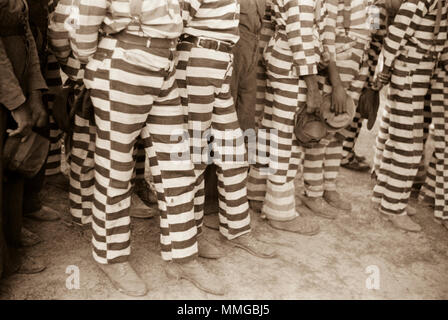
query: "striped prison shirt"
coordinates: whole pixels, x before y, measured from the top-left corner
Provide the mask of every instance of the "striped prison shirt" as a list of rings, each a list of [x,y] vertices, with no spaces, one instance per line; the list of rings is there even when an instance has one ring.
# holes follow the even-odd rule
[[[201,37],[217,40],[230,42],[235,44],[239,39],[239,28],[238,30],[240,9],[238,0],[183,0],[183,7],[184,33],[192,36]]]
[[[79,15],[74,34],[74,44],[72,48],[77,58],[84,63],[88,62],[88,58],[94,54],[97,48],[98,38],[98,34],[100,27],[105,34],[112,34],[124,31],[127,33],[138,36],[156,38],[174,39],[180,36],[182,29],[182,21],[179,0],[145,0],[135,1],[141,4],[140,16],[131,16],[131,5],[132,1],[114,0],[73,0],[73,2],[79,4]]]
[[[69,18],[71,10],[72,0],[59,0],[55,8],[53,13],[50,14],[50,18],[48,30],[48,44],[51,51],[57,59],[60,65],[62,70],[71,80],[75,81],[82,80],[84,75],[84,65],[81,65],[80,61],[73,56],[71,45],[68,21],[66,20]]]
[[[446,24],[447,17],[445,8],[441,21],[439,34],[435,37],[435,28],[437,13],[438,2],[441,1],[442,7],[446,7],[446,0],[408,0],[402,4],[393,22],[388,29],[388,35],[384,42],[384,65],[390,68],[394,60],[400,53],[400,49],[406,44],[416,47],[418,52],[424,54],[428,52],[442,52],[445,45],[447,27]]]
[[[315,37],[315,0],[272,0],[272,19],[280,30],[284,30],[291,51],[293,55],[293,62],[299,75],[303,76],[317,73],[317,65],[316,46],[319,46]]]

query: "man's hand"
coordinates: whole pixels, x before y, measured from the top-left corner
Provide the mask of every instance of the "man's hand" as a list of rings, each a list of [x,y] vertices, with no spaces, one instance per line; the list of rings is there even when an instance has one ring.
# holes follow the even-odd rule
[[[306,112],[311,114],[312,113],[316,113],[316,114],[320,113],[320,109],[322,102],[322,97],[318,88],[317,79],[315,75],[307,75],[309,76],[304,76],[305,81],[307,85],[307,96],[306,103],[307,107]]]
[[[391,71],[388,67],[384,66],[382,71],[378,73],[377,77],[377,81],[383,85],[384,86],[388,85],[391,79]]]
[[[347,95],[346,91],[342,85],[338,85],[334,87],[333,86],[332,97],[332,104],[331,109],[336,115],[344,113],[347,111],[346,107]]]
[[[29,108],[31,112],[33,125],[39,128],[41,128],[47,125],[48,121],[48,115],[43,104],[41,91],[40,93],[39,89],[34,91],[32,91],[27,102],[29,106]]]
[[[328,52],[324,52],[321,56],[321,57],[318,64],[318,70],[321,71],[325,69],[329,66],[330,60],[330,54]]]
[[[11,136],[17,136],[22,137],[21,142],[25,142],[30,134],[32,130],[32,125],[33,125],[30,113],[28,107],[26,103],[24,103],[16,109],[11,112],[13,118],[17,124],[17,129],[13,130],[8,128],[7,133]]]

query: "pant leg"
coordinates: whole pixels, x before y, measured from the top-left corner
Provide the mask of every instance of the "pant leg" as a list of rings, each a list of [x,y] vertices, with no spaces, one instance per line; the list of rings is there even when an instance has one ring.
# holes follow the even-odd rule
[[[70,187],[69,191],[70,207],[70,212],[75,223],[83,225],[92,223],[92,212],[95,174],[94,169],[95,165],[94,161],[95,145],[96,127],[93,121],[78,111],[75,115],[74,119],[71,154],[70,169]],[[79,89],[75,88],[75,94],[79,94]]]
[[[178,262],[187,261],[197,256],[197,229],[195,221],[194,201],[195,174],[189,151],[189,141],[185,139],[178,143],[180,137],[185,137],[187,133],[187,126],[185,122],[184,111],[179,96],[174,70],[165,76],[160,95],[154,99],[154,103],[149,113],[147,123],[141,135],[144,141],[150,140],[151,144],[145,147],[150,161],[150,173],[153,178],[159,201],[159,208],[161,212],[160,224],[161,230],[161,248],[162,258],[166,261],[172,260]]]
[[[434,126],[434,145],[435,149],[430,162],[435,168],[435,176],[428,175],[427,180],[428,187],[425,189],[430,189],[434,185],[434,192],[435,204],[434,213],[435,217],[443,219],[448,219],[448,203],[446,200],[448,197],[446,196],[448,184],[445,177],[447,176],[445,163],[447,162],[446,157],[446,118],[446,99],[445,94],[448,90],[445,89],[446,76],[446,72],[442,64],[439,64],[434,74],[431,84],[431,106],[432,122]]]
[[[245,144],[242,130],[240,125],[242,118],[238,118],[234,103],[230,89],[230,85],[232,70],[232,64],[230,61],[229,70],[225,75],[221,86],[216,86],[214,94],[214,103],[212,116],[211,131],[213,139],[212,146],[214,153],[214,162],[218,169],[217,173],[219,184],[219,204],[220,232],[228,239],[232,239],[250,231],[250,220],[246,186],[247,182],[248,163]],[[244,110],[239,109],[244,113],[248,112],[246,106],[244,106]],[[242,98],[240,102],[246,103],[249,101]]]
[[[431,93],[432,89],[430,89],[424,100],[424,110],[423,143],[425,148],[429,135],[429,128],[431,124],[432,120],[431,111]],[[413,183],[412,189],[412,193],[418,195],[423,186],[425,182],[426,177],[425,154],[423,152],[422,158],[418,167],[418,171]]]
[[[44,93],[44,101],[46,102],[49,113],[49,125],[50,129],[49,133],[50,139],[50,144],[49,155],[47,159],[45,176],[57,174],[61,172],[61,157],[62,153],[61,146],[61,140],[63,133],[58,127],[53,117],[52,112],[53,105],[55,97],[55,89],[60,88],[62,84],[59,65],[54,54],[48,54],[48,61],[46,67],[46,81],[49,88],[48,92]]]
[[[137,143],[136,147],[136,151],[135,162],[136,162],[135,169],[135,179],[137,180],[141,179],[145,179],[145,172],[146,156],[145,149],[143,146],[142,142],[139,140]]]
[[[404,214],[408,202],[413,181],[417,173],[423,150],[423,122],[424,98],[428,91],[430,79],[434,66],[434,61],[421,57],[411,48],[406,48],[411,53],[405,58],[402,54],[394,61],[394,71],[389,88],[388,103],[390,109],[388,135],[377,175],[378,180],[374,190],[373,201],[380,204],[380,209],[383,213],[394,214]]]
[[[264,201],[266,193],[267,179],[267,174],[260,172],[268,169],[268,160],[266,156],[268,155],[269,135],[269,128],[272,128],[272,117],[273,95],[273,89],[265,71],[263,72],[258,72],[258,80],[264,83],[263,85],[259,83],[257,91],[257,106],[260,102],[263,106],[261,116],[257,123],[257,127],[261,127],[261,130],[257,130],[257,146],[256,150],[255,163],[251,164],[248,177],[248,182],[247,186],[248,192],[248,200]],[[265,69],[263,62],[263,68]]]
[[[232,71],[232,54],[201,48],[194,47],[188,43],[182,43],[178,48],[179,53],[178,72],[178,79],[181,79],[180,83],[183,102],[187,101],[189,130],[190,136],[190,148],[197,178],[195,196],[195,214],[197,227],[201,227],[203,212],[203,201],[199,200],[203,193],[203,173],[208,163],[211,159],[219,169],[218,173],[218,189],[221,195],[219,202],[219,208],[225,207],[225,211],[220,209],[220,230],[228,238],[236,237],[249,230],[250,221],[248,213],[248,206],[245,187],[247,172],[247,162],[245,158],[245,150],[242,132],[239,125],[232,97],[230,91],[230,83]],[[207,142],[208,136],[212,136],[212,146],[213,152],[210,159]],[[204,65],[203,58],[208,57],[208,63]],[[185,64],[185,71],[182,70],[182,64]],[[220,183],[224,188],[219,187]]]
[[[257,88],[257,68],[256,70],[258,59],[258,39],[256,35],[250,32],[240,30],[240,39],[233,49],[234,59],[234,67],[231,84],[231,90],[240,126],[243,131],[255,128],[255,111]]]
[[[202,84],[196,88],[193,86],[188,87],[188,79],[187,68],[190,62],[191,51],[193,47],[192,43],[185,42],[181,42],[177,47],[178,54],[176,68],[176,81],[179,88],[184,116],[188,123],[188,130],[191,156],[193,163],[196,178],[194,192],[194,212],[196,225],[198,230],[198,234],[201,234],[204,211],[205,192],[204,191],[205,184],[204,177],[204,172],[209,164],[212,162],[209,157],[207,137],[210,138],[211,117],[213,109],[213,84],[208,85]]]
[[[299,146],[293,133],[294,127],[294,116],[298,109],[305,106],[306,100],[306,85],[303,79],[297,77],[285,78],[278,78],[271,74],[268,69],[269,83],[273,91],[273,101],[272,108],[265,110],[261,126],[258,136],[258,153],[265,152],[265,156],[258,154],[256,167],[260,174],[264,175],[267,179],[265,200],[263,205],[262,212],[270,219],[280,221],[286,221],[294,219],[298,214],[295,209],[294,182],[297,172],[302,160],[302,147]]]
[[[110,38],[103,38],[94,59],[90,61],[86,74],[85,84],[92,88],[91,95],[94,107],[97,130],[95,145],[95,179],[92,227],[93,231],[93,256],[98,263],[110,263],[126,261],[130,253],[130,219],[129,215],[131,180],[134,169],[133,148],[144,127],[146,135],[151,134],[164,188],[164,198],[166,205],[166,215],[161,217],[162,236],[167,228],[169,241],[162,237],[162,257],[167,260],[175,259],[182,260],[190,257],[197,252],[195,237],[196,228],[192,228],[191,250],[186,250],[182,239],[186,235],[182,232],[176,232],[176,228],[183,226],[183,220],[193,222],[191,197],[181,185],[183,177],[193,176],[193,172],[183,172],[184,165],[192,165],[189,160],[177,161],[170,155],[177,152],[177,143],[171,141],[172,135],[176,133],[173,129],[182,129],[183,117],[174,78],[166,72],[173,68],[172,53],[168,50],[158,50],[154,52],[151,48],[136,47],[132,50],[128,50],[129,46]],[[170,122],[182,122],[173,128]],[[135,57],[136,51],[139,56]]]

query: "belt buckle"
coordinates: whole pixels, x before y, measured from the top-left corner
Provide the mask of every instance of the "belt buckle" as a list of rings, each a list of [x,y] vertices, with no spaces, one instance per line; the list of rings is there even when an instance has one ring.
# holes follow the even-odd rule
[[[201,41],[205,41],[206,39],[202,37],[197,37],[197,39],[196,46],[200,48],[205,48],[201,45]]]

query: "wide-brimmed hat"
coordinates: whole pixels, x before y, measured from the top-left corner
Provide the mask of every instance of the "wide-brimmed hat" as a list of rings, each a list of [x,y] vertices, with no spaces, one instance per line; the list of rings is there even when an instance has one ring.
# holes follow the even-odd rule
[[[296,138],[300,144],[305,146],[310,144],[317,143],[323,138],[327,135],[327,129],[325,124],[321,117],[315,114],[311,114],[306,112],[306,108],[302,108],[295,116],[295,124],[294,131]]]
[[[30,178],[36,175],[45,163],[49,149],[49,140],[34,132],[32,132],[28,137],[26,141],[22,143],[21,141],[22,137],[14,136],[9,136],[6,140],[3,151],[4,165],[6,170],[17,172],[25,177]]]
[[[336,115],[334,111],[331,110],[332,98],[331,94],[326,94],[328,95],[324,95],[322,105],[321,107],[322,117],[329,132],[336,132],[348,126],[352,122],[355,115],[356,109],[355,103],[351,97],[347,95],[346,104],[346,112],[341,114]]]

